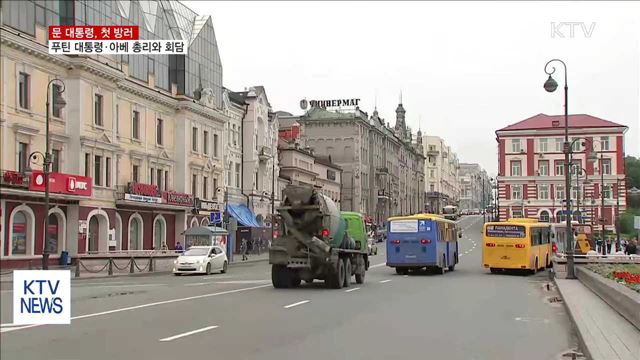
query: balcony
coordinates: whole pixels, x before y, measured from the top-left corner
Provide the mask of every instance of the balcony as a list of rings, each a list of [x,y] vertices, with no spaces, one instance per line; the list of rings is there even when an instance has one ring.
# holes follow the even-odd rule
[[[270,147],[266,146],[260,146],[258,152],[259,160],[264,162],[272,158],[272,152]]]

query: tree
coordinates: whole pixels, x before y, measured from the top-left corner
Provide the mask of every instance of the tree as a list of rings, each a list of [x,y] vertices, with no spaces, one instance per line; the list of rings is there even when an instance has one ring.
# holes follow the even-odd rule
[[[625,170],[627,182],[627,189],[635,187],[640,189],[640,159],[632,156],[626,156],[625,159]]]

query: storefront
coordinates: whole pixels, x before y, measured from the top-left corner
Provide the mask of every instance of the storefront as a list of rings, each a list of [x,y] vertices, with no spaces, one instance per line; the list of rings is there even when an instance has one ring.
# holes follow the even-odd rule
[[[48,250],[51,254],[51,262],[55,262],[62,251],[77,252],[80,238],[77,223],[80,211],[80,201],[90,198],[92,194],[92,178],[55,172],[49,174],[50,207],[48,213],[45,205],[44,196],[45,185],[43,172],[35,171],[29,175],[13,171],[2,171],[0,182],[2,197],[0,201],[0,251],[3,267],[15,267],[26,266],[30,260],[40,259],[45,245],[45,218],[49,215],[49,224],[46,234]]]
[[[194,208],[194,197],[190,194],[181,193],[170,191],[161,192],[156,185],[130,182],[123,193],[119,194],[116,204],[117,215],[120,226],[116,226],[116,233],[120,238],[121,250],[151,250],[174,249],[177,241],[182,241],[182,234],[186,227],[186,214]]]

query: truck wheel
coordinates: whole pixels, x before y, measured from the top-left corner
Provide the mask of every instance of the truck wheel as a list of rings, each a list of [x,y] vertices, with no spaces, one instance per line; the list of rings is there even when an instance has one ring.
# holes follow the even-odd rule
[[[289,277],[290,283],[290,287],[299,287],[301,283],[302,280],[297,273],[291,272],[290,271]]]
[[[398,267],[396,269],[396,273],[399,275],[407,275],[409,273],[409,269],[408,268],[404,268]]]
[[[365,272],[363,272],[360,274],[356,273],[355,278],[357,284],[363,284],[365,279]]]
[[[339,259],[338,262],[336,271],[332,276],[332,288],[338,289],[342,288],[343,284],[344,284],[345,272],[345,268],[344,263],[343,261]]]
[[[285,288],[289,287],[289,275],[288,270],[286,266],[280,265],[272,265],[272,283],[274,288]]]
[[[351,262],[349,258],[345,258],[344,261],[345,267],[345,271],[344,284],[343,282],[344,287],[349,287],[351,284],[352,271],[352,267]]]

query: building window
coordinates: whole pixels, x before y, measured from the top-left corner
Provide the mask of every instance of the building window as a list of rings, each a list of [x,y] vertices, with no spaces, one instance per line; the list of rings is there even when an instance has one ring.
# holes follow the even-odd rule
[[[162,191],[163,190],[167,191],[166,190],[166,184],[167,183],[163,184],[163,170],[161,169],[156,169],[156,174],[158,189]],[[164,188],[163,186],[164,184]]]
[[[430,174],[430,178],[435,178],[435,171],[434,169],[430,169],[429,174]]]
[[[208,177],[204,176],[203,179],[203,188],[202,197],[205,199],[209,198],[208,197]]]
[[[195,197],[197,194],[197,176],[198,175],[194,174],[192,176],[191,192]]]
[[[140,219],[136,216],[131,218],[129,229],[129,250],[142,250],[141,243],[142,237],[141,235],[142,231],[142,227]]]
[[[556,138],[555,141],[555,151],[558,152],[563,152],[563,139],[561,138]]]
[[[336,179],[336,172],[332,170],[327,169],[327,179],[335,181]]]
[[[90,154],[86,153],[85,152],[85,157],[84,166],[85,170],[84,175],[86,177],[90,177],[91,175],[91,158]]]
[[[240,172],[241,174],[240,164],[235,164],[235,186],[238,188],[240,188]]]
[[[60,172],[60,157],[61,151],[58,149],[53,149],[52,152],[52,172]]]
[[[610,148],[609,137],[605,136],[604,136],[600,138],[601,148],[602,151],[608,151]]]
[[[512,199],[517,200],[521,200],[522,198],[522,185],[512,185],[511,190],[512,194]]]
[[[29,159],[29,149],[28,144],[21,142],[19,142],[18,147],[18,157],[17,161],[18,167],[18,172],[22,173],[26,172],[27,168],[29,167],[28,163]]]
[[[28,236],[30,224],[28,220],[28,215],[23,211],[18,211],[14,214],[12,223],[11,254],[14,255],[27,255],[28,250],[31,253],[32,249],[27,249],[29,245],[27,240],[29,236]]]
[[[57,102],[60,95],[60,91],[62,90],[61,86],[57,84],[53,84],[52,87],[52,92],[51,96],[52,104],[52,116],[57,118],[61,118],[62,116],[62,109],[58,103]]]
[[[205,155],[208,155],[209,153],[209,133],[208,131],[204,131],[203,136],[203,151]]]
[[[573,143],[572,148],[572,152],[580,152],[581,150],[581,140],[580,142],[579,138],[571,138],[571,142]]]
[[[212,189],[214,193],[215,194],[218,190],[218,180],[217,178],[213,178],[213,189]]]
[[[164,171],[164,191],[167,191],[169,187],[168,188],[169,178],[169,171]]]
[[[157,119],[156,128],[156,140],[158,145],[163,145],[163,119]]]
[[[605,184],[603,188],[602,195],[604,198],[605,199],[611,199],[612,197],[612,186],[609,184]]]
[[[512,146],[512,152],[515,153],[520,153],[522,149],[520,139],[513,139],[511,144]]]
[[[511,161],[511,176],[521,176],[521,161]]]
[[[538,198],[542,200],[546,200],[549,199],[549,185],[547,184],[542,184],[538,186],[539,190]]]
[[[604,175],[611,175],[611,159],[602,159],[602,170]]]
[[[111,187],[111,159],[110,157],[106,157],[105,160],[105,186],[107,187]]]
[[[119,137],[120,133],[120,129],[119,114],[119,104],[116,104],[115,107],[115,117],[116,133]]]
[[[213,156],[218,158],[219,140],[218,134],[214,134],[213,137]]]
[[[198,150],[198,130],[196,127],[192,127],[192,151],[197,152]]]
[[[539,164],[538,169],[538,171],[540,176],[548,176],[549,174],[549,161],[547,160],[541,160],[537,163]]]
[[[579,199],[580,197],[580,188],[574,185],[574,186],[570,187],[572,188],[571,194],[571,198],[574,199]]]
[[[19,106],[24,109],[29,109],[30,105],[30,75],[21,71],[19,74]]]
[[[550,215],[548,211],[544,210],[540,212],[539,221],[542,222],[549,222],[550,220]]]
[[[555,188],[555,198],[559,200],[561,200],[565,199],[565,195],[564,186],[562,185],[556,185]]]
[[[134,110],[133,112],[132,121],[132,138],[138,140],[140,139],[140,115],[139,111]]]
[[[538,144],[538,151],[541,153],[546,153],[548,150],[548,139],[546,138],[540,138]]]
[[[139,166],[137,165],[133,165],[132,168],[132,181],[135,182],[139,182]]]
[[[164,248],[166,244],[166,230],[165,219],[160,215],[155,219],[154,230],[154,246],[155,250]]]
[[[522,218],[523,216],[522,208],[514,208],[516,209],[512,209],[512,218]]]
[[[94,185],[98,186],[102,186],[103,182],[102,181],[102,156],[96,155],[94,157]]]
[[[555,175],[558,176],[564,176],[564,162],[562,161],[556,161],[555,164]]]
[[[103,96],[95,93],[94,98],[94,124],[97,126],[102,127],[103,125]]]

